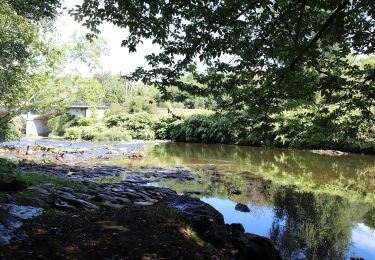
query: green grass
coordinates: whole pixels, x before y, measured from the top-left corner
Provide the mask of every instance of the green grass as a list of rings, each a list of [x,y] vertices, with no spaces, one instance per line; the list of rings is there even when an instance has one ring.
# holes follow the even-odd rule
[[[42,184],[46,183],[50,183],[54,184],[58,186],[65,186],[76,187],[78,188],[82,186],[82,184],[73,181],[67,180],[63,178],[47,176],[42,174],[34,173],[30,172],[24,173],[19,172],[17,163],[6,159],[0,159],[0,180],[5,182],[9,182],[14,180],[18,180],[22,181],[31,186],[34,185]]]

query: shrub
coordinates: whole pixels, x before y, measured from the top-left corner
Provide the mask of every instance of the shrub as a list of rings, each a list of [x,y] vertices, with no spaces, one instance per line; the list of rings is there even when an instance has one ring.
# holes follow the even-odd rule
[[[175,127],[176,129],[175,122],[179,120],[178,119],[171,116],[162,116],[156,120],[153,126],[153,129],[155,133],[155,137],[159,139],[172,139],[172,132]],[[181,120],[180,120],[181,122],[183,121]]]
[[[65,139],[74,140],[82,139],[82,135],[83,129],[79,127],[72,127],[65,129],[65,132],[63,136]]]
[[[124,113],[128,112],[127,108],[119,104],[111,104],[110,108],[105,111],[105,116],[108,117],[122,113]]]
[[[118,127],[114,127],[112,128],[106,129],[103,131],[96,133],[93,140],[98,141],[128,141],[132,140],[132,136],[125,130],[122,128]]]
[[[106,119],[106,126],[110,128],[113,127],[120,127],[128,131],[131,136],[135,139],[149,140],[155,138],[155,134],[153,130],[153,126],[155,122],[155,118],[151,115],[146,113],[128,114],[123,113],[118,115],[112,116]]]
[[[128,98],[126,102],[125,101],[124,106],[127,110],[127,112],[132,113],[137,113],[146,112],[151,114],[155,114],[157,111],[156,102],[152,98],[140,96],[136,96],[134,97]]]
[[[20,139],[22,134],[21,132],[13,123],[9,122],[4,124],[0,127],[0,141],[15,140]]]
[[[90,117],[88,118],[81,116],[77,117],[74,117],[72,121],[68,123],[70,127],[71,126],[90,126],[94,124],[95,124],[96,121],[94,117]]]
[[[65,132],[66,128],[68,128],[72,126],[69,124],[74,118],[74,116],[67,114],[63,114],[49,119],[46,121],[46,124],[48,128],[51,135],[55,135],[62,136]]]

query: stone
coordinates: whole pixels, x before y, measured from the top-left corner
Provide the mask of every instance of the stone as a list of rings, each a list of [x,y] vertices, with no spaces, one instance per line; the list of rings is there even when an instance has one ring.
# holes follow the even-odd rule
[[[49,204],[47,202],[40,198],[36,196],[29,196],[31,197],[26,197],[25,199],[28,203],[28,205],[36,207],[44,208],[48,208],[49,206]]]
[[[15,231],[21,227],[23,223],[4,211],[0,211],[0,245],[8,245],[10,242]]]
[[[58,198],[59,199],[55,199],[53,203],[57,208],[70,211],[74,211],[78,210],[77,208]]]
[[[3,192],[14,192],[23,190],[27,188],[27,186],[25,182],[18,180],[14,180],[9,182],[0,181],[0,190]]]
[[[5,193],[4,196],[4,201],[9,204],[13,204],[16,203],[16,199],[11,195],[7,193]]]
[[[245,231],[245,230],[242,224],[238,223],[233,223],[231,224],[226,224],[227,230],[233,233],[234,232],[239,232],[244,233]]]
[[[168,208],[172,208],[176,209],[177,213],[186,220],[190,222],[193,227],[201,237],[205,241],[215,244],[220,244],[224,243],[225,233],[226,233],[223,215],[215,209],[210,205],[198,199],[183,195],[184,196],[174,195],[170,195],[161,200],[159,204]]]
[[[0,204],[0,245],[5,245],[9,244],[16,230],[20,228],[23,224],[21,220],[29,219],[40,215],[43,213],[43,209],[29,206],[21,206],[14,204]]]
[[[235,206],[235,210],[242,212],[250,212],[250,210],[248,206],[244,204],[240,203],[239,203]]]
[[[114,201],[123,205],[129,203],[131,203],[131,200],[130,199],[117,197],[112,199],[114,200],[112,201]]]
[[[28,190],[32,190],[37,192],[42,195],[47,196],[49,196],[51,193],[45,189],[41,187],[37,186],[31,186],[33,187],[29,187]]]
[[[61,200],[65,201],[71,205],[72,205],[75,207],[83,209],[99,209],[99,207],[91,203],[75,197],[72,195],[68,193],[63,193],[60,197]]]
[[[261,259],[280,260],[282,259],[279,253],[275,248],[271,240],[265,237],[253,234],[244,233],[240,236],[236,235],[236,237],[231,242],[235,244],[239,250],[239,257],[243,259]]]
[[[139,206],[150,206],[155,204],[155,202],[147,201],[136,201],[135,200],[134,205]]]
[[[26,219],[30,219],[34,217],[38,216],[42,214],[44,210],[42,208],[38,208],[30,206],[21,206],[13,204],[0,204],[0,209],[5,210],[11,215],[19,219],[26,220]]]
[[[229,189],[229,193],[231,194],[238,195],[242,194],[240,193],[242,192],[238,189]]]
[[[109,203],[105,205],[104,206],[104,207],[117,209],[121,209],[125,206],[119,204]]]

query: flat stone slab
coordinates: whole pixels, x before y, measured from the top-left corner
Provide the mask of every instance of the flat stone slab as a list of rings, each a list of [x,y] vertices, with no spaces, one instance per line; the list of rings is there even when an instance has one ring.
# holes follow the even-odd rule
[[[20,228],[23,224],[21,220],[31,219],[32,218],[40,215],[43,213],[43,209],[29,206],[21,206],[14,204],[0,204],[0,245],[5,245],[9,244],[16,230]]]

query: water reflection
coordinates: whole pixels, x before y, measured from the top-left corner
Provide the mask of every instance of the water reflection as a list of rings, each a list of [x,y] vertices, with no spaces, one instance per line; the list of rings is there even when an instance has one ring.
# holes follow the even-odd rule
[[[188,192],[202,192],[201,199],[210,204],[222,213],[227,223],[241,223],[247,232],[266,236],[273,240],[285,259],[343,259],[351,257],[362,257],[375,260],[375,156],[352,155],[331,157],[326,155],[320,155],[305,151],[278,149],[268,149],[234,146],[173,143],[145,146],[134,146],[145,150],[147,159],[140,161],[126,159],[110,162],[123,166],[140,168],[141,170],[150,171],[146,166],[184,166],[195,170],[196,179],[191,181],[174,179],[157,184],[160,186],[169,187],[181,193]],[[103,150],[104,144],[96,144],[81,142],[72,145],[95,152]],[[237,203],[247,204],[251,213],[244,213],[234,210]],[[109,144],[115,149],[135,149],[127,144]],[[239,189],[240,195],[230,194],[230,189]],[[127,176],[119,176],[117,181],[125,180]]]
[[[337,157],[316,154],[306,151],[282,150],[283,149],[268,150],[257,148],[217,145],[183,144],[164,144],[147,148],[148,158],[142,162],[136,162],[142,165],[162,165],[187,166],[197,169],[198,179],[194,182],[182,182],[175,180],[160,185],[170,187],[180,192],[193,191],[205,192],[201,199],[219,210],[227,223],[242,223],[246,231],[270,237],[279,249],[285,259],[343,259],[351,257],[362,257],[375,260],[375,236],[372,230],[375,210],[373,210],[374,180],[375,165],[373,156],[354,155]],[[251,210],[250,214],[239,212],[234,209],[237,202],[246,203]],[[230,187],[241,190],[241,195],[229,194]]]
[[[374,156],[355,155],[339,156],[331,156],[315,154],[309,151],[305,151],[286,149],[267,149],[250,147],[223,145],[192,144],[178,143],[167,143],[167,144],[145,147],[148,158],[141,164],[146,165],[187,165],[193,167],[203,167],[211,165],[222,168],[226,171],[236,174],[240,172],[246,172],[283,184],[291,184],[303,187],[307,190],[319,190],[337,195],[367,199],[371,201],[375,201],[375,163]]]
[[[281,251],[282,255],[287,259],[297,259],[303,256],[309,259],[343,259],[347,253],[350,245],[351,235],[351,231],[354,225],[353,221],[356,214],[360,214],[358,205],[350,205],[348,201],[338,196],[331,196],[324,194],[316,194],[296,191],[289,187],[282,187],[275,192],[273,198],[275,215],[270,232],[270,237]]]

